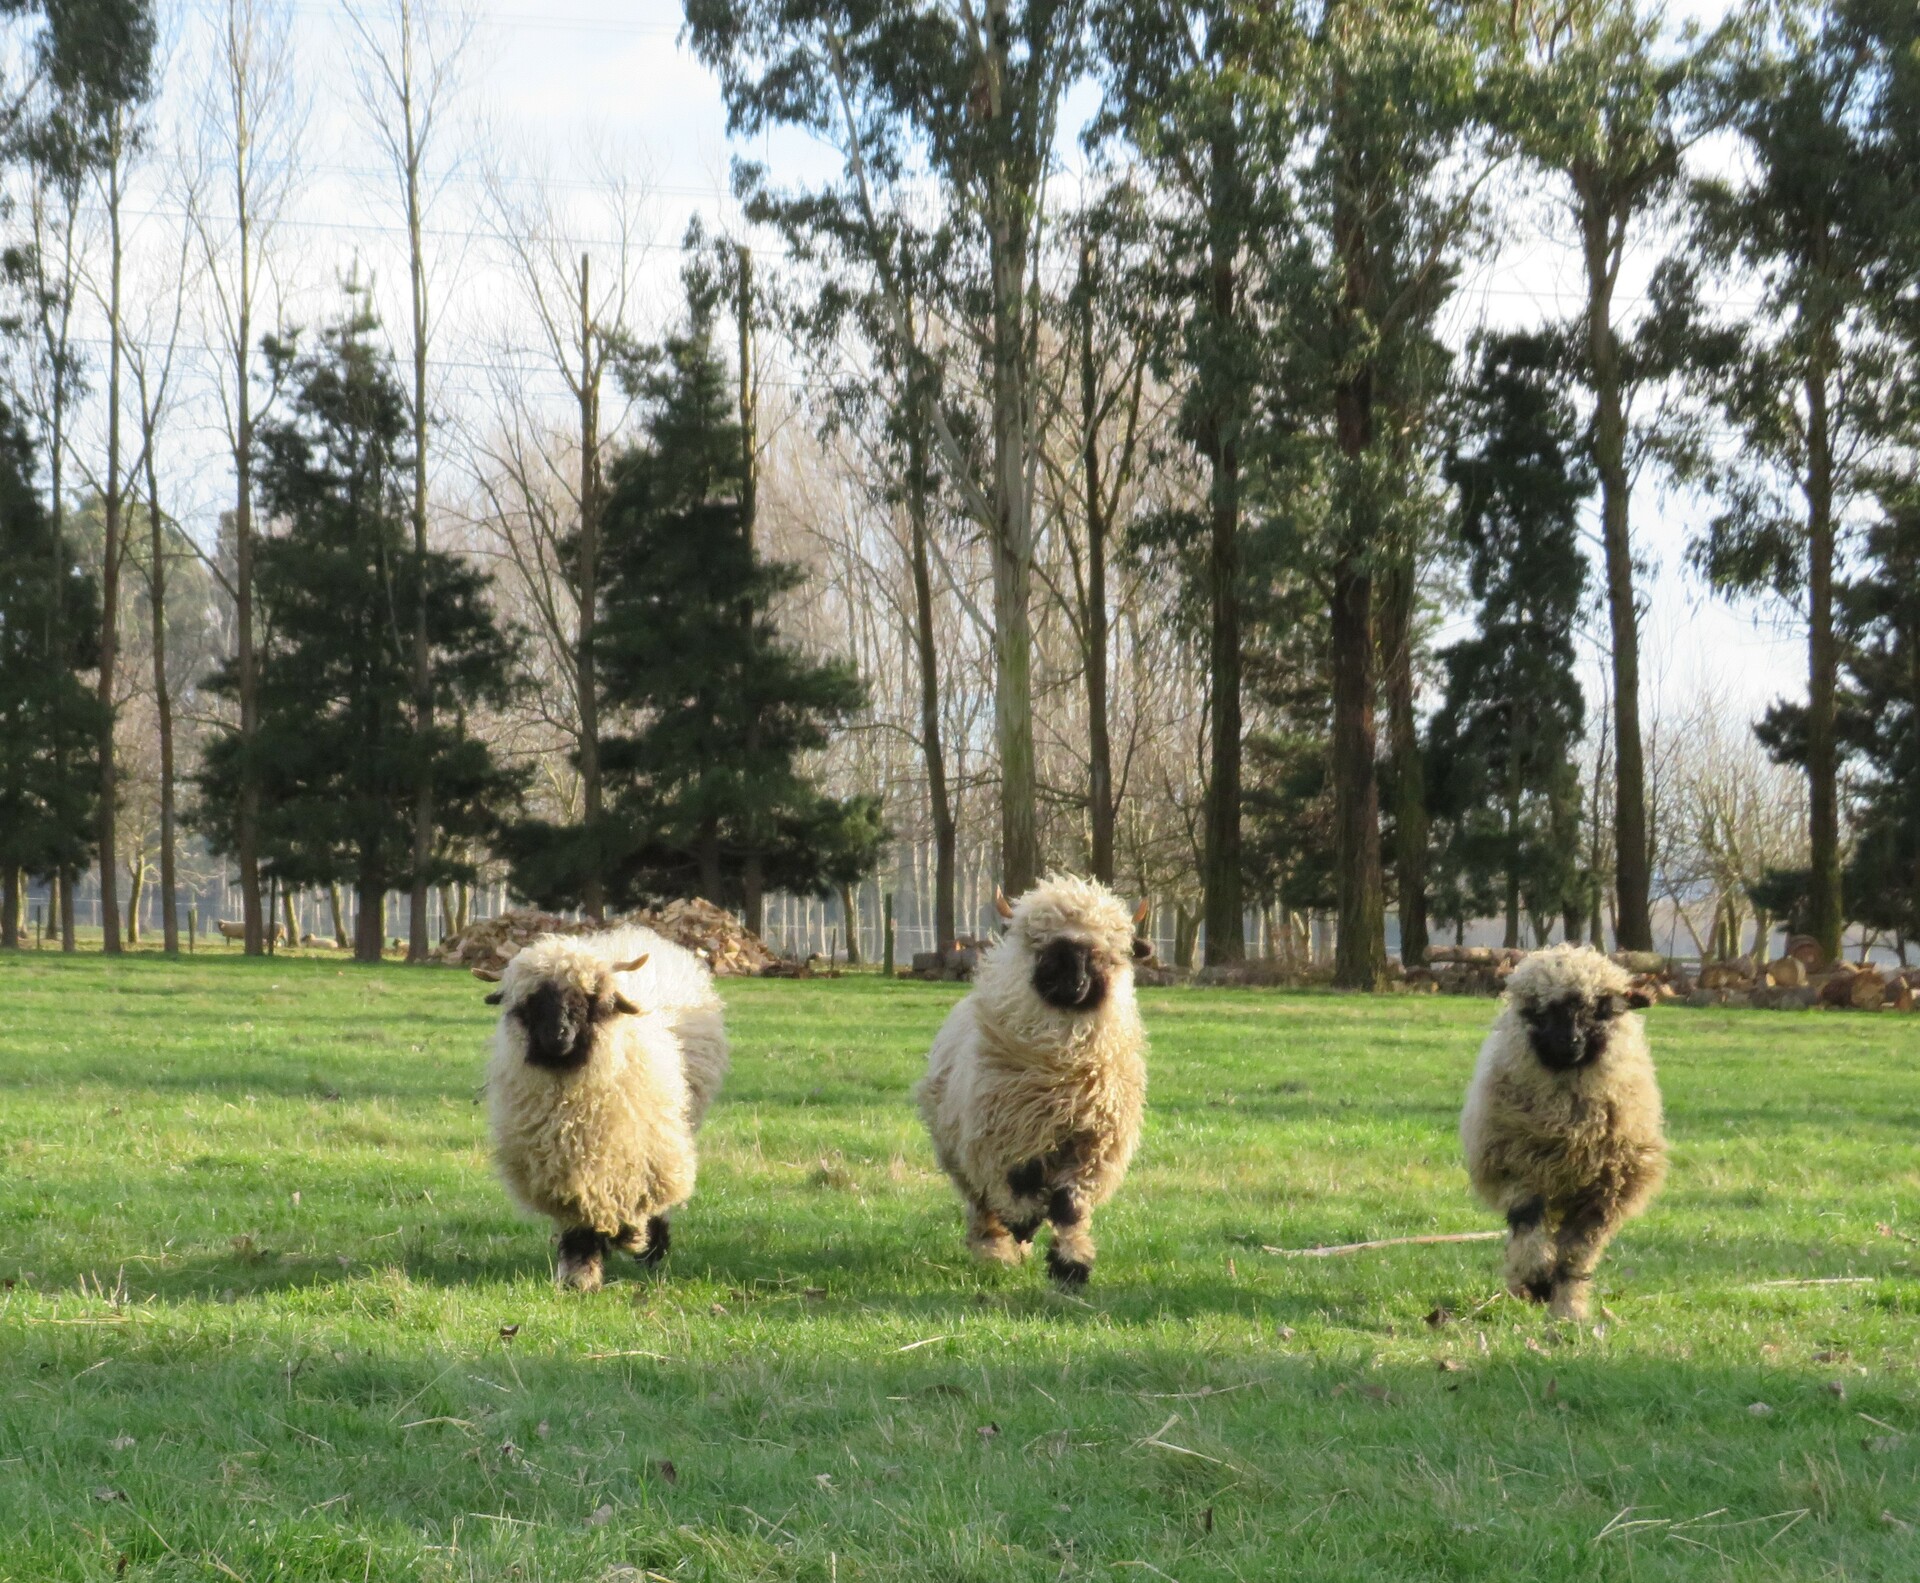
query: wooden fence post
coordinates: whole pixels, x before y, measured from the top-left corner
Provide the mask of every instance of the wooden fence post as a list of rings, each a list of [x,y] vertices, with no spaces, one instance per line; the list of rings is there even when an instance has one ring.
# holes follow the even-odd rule
[[[882,941],[883,963],[883,976],[890,980],[895,976],[896,958],[895,923],[895,898],[893,892],[888,891],[883,894],[883,934]]]

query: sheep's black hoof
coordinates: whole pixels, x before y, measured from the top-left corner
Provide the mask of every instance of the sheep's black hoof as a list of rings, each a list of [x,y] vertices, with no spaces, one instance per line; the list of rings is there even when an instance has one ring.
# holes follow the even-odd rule
[[[669,1252],[671,1244],[669,1222],[662,1216],[650,1216],[647,1222],[645,1244],[634,1254],[640,1263],[650,1268],[658,1266]]]
[[[1088,1263],[1061,1257],[1056,1251],[1050,1248],[1047,1257],[1048,1274],[1054,1282],[1065,1288],[1083,1287],[1088,1284],[1093,1267]]]
[[[1552,1279],[1543,1277],[1523,1281],[1515,1290],[1515,1294],[1530,1302],[1544,1304],[1550,1300],[1552,1293]]]
[[[1041,1222],[1037,1219],[1015,1224],[1009,1224],[1008,1229],[1015,1241],[1023,1247],[1031,1243]]]

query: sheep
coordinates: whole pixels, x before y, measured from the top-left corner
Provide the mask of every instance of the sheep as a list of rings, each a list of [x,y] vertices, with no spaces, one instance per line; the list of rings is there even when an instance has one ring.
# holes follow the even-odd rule
[[[1119,1187],[1138,1142],[1145,1098],[1145,1034],[1134,1000],[1133,965],[1152,949],[1134,936],[1146,905],[1130,919],[1124,904],[1097,882],[1050,875],[1013,906],[995,894],[1007,930],[979,961],[970,993],[955,1006],[935,1038],[917,1097],[938,1161],[966,1202],[969,1246],[980,1259],[1012,1266],[1025,1260],[1042,1219],[1053,1227],[1046,1264],[1052,1280],[1067,1288],[1087,1283],[1095,1259],[1090,1213]]]
[[[1647,1004],[1624,970],[1591,948],[1563,945],[1529,955],[1509,977],[1505,1002],[1479,1054],[1459,1128],[1472,1181],[1480,1197],[1508,1219],[1506,1278],[1513,1295],[1548,1304],[1553,1318],[1578,1321],[1588,1318],[1594,1267],[1623,1222],[1643,1210],[1663,1182],[1666,1165],[1661,1100],[1642,1022],[1629,1008]]]
[[[487,1079],[495,1163],[510,1194],[527,1212],[551,1217],[560,1232],[556,1281],[562,1287],[591,1292],[601,1285],[607,1247],[616,1246],[655,1266],[670,1246],[668,1215],[694,1191],[697,1158],[694,1137],[727,1074],[729,1059],[722,1009],[707,970],[691,953],[645,929],[629,927],[589,936],[547,936],[534,940],[499,970],[476,966],[474,976],[500,985],[485,1000],[502,1008]]]

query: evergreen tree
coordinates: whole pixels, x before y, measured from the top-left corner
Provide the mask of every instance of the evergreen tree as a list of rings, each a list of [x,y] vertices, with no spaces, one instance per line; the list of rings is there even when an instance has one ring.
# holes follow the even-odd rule
[[[1441,653],[1447,677],[1444,701],[1430,728],[1434,811],[1446,824],[1448,839],[1439,868],[1455,875],[1448,885],[1472,896],[1494,872],[1504,879],[1507,945],[1518,946],[1523,901],[1537,918],[1573,909],[1578,893],[1570,815],[1577,802],[1577,778],[1569,755],[1582,730],[1584,706],[1575,671],[1573,633],[1587,576],[1578,536],[1578,510],[1592,485],[1578,458],[1573,414],[1560,391],[1560,358],[1548,338],[1518,335],[1495,339],[1481,347],[1476,381],[1463,404],[1468,447],[1452,455],[1445,471],[1458,493],[1459,533],[1469,557],[1469,583],[1478,605],[1478,633]]]
[[[826,894],[871,872],[886,837],[876,798],[833,799],[820,791],[798,761],[827,746],[829,731],[864,705],[865,689],[848,664],[812,660],[783,640],[770,612],[775,601],[804,581],[799,568],[759,556],[747,522],[747,458],[727,370],[713,349],[710,307],[695,294],[689,328],[648,353],[629,373],[634,395],[646,408],[644,441],[611,464],[603,516],[601,614],[595,645],[607,721],[627,723],[599,743],[608,799],[607,825],[599,831],[525,824],[509,840],[517,888],[553,905],[577,899],[590,863],[603,866],[609,900],[627,907],[655,897],[699,895],[739,910],[757,933],[767,889]]]
[[[1854,847],[1845,873],[1850,916],[1868,926],[1895,932],[1903,940],[1920,939],[1920,580],[1920,494],[1910,490],[1890,501],[1885,516],[1867,531],[1862,572],[1844,584],[1836,594],[1846,660],[1840,716],[1842,741],[1854,758],[1857,798]]]
[[[52,876],[85,867],[94,850],[101,704],[77,673],[96,665],[100,614],[97,583],[82,572],[70,546],[57,535],[35,488],[33,451],[14,411],[0,404],[0,948],[19,944],[20,874]]]
[[[1835,596],[1856,501],[1865,499],[1890,448],[1906,442],[1898,427],[1907,352],[1896,329],[1911,283],[1898,267],[1901,216],[1910,212],[1912,177],[1899,160],[1899,115],[1891,108],[1895,59],[1911,45],[1913,8],[1906,7],[1905,42],[1888,26],[1894,9],[1864,0],[1819,10],[1793,2],[1761,12],[1744,47],[1730,56],[1717,87],[1748,157],[1745,180],[1703,182],[1697,192],[1700,246],[1710,259],[1759,283],[1759,302],[1736,326],[1738,347],[1707,370],[1715,400],[1739,433],[1739,443],[1718,481],[1722,508],[1694,549],[1698,561],[1721,590],[1779,597],[1804,621],[1807,638],[1807,704],[1776,704],[1760,732],[1778,758],[1804,767],[1809,783],[1811,859],[1807,925],[1830,956],[1838,954],[1843,926],[1838,642]]]
[[[1527,158],[1553,181],[1557,203],[1579,241],[1584,290],[1580,313],[1566,325],[1573,353],[1568,371],[1590,397],[1587,440],[1598,480],[1612,692],[1616,928],[1622,948],[1652,949],[1650,854],[1639,675],[1640,617],[1630,517],[1635,462],[1652,440],[1651,424],[1634,422],[1635,404],[1675,372],[1679,349],[1648,321],[1626,334],[1617,297],[1629,246],[1673,207],[1682,183],[1683,119],[1700,60],[1690,41],[1672,41],[1662,8],[1645,0],[1527,0],[1506,10],[1512,61],[1492,80],[1503,120]]]
[[[293,334],[266,340],[265,349],[276,378],[292,393],[287,416],[258,430],[256,476],[265,513],[285,530],[259,544],[257,592],[266,630],[259,661],[259,727],[251,744],[231,727],[207,744],[198,821],[217,850],[233,851],[245,753],[261,789],[261,850],[271,873],[288,885],[354,884],[359,896],[355,960],[378,961],[384,941],[383,896],[413,879],[412,812],[422,756],[429,761],[436,791],[437,846],[427,881],[436,884],[472,877],[472,866],[453,855],[493,833],[497,809],[517,798],[522,780],[496,763],[489,747],[464,729],[467,713],[510,692],[511,641],[495,624],[484,576],[452,554],[416,554],[410,541],[408,486],[410,409],[361,288],[349,285],[347,312],[307,350]],[[426,609],[435,708],[429,730],[416,722],[412,612]],[[238,684],[231,663],[214,684],[230,698]]]

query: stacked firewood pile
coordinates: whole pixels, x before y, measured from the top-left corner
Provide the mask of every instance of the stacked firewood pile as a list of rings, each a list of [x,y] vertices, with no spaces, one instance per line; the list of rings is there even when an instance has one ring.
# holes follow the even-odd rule
[[[1529,952],[1519,948],[1441,945],[1428,948],[1426,963],[1406,969],[1405,981],[1412,992],[1494,996],[1504,993],[1507,978]],[[1618,952],[1612,958],[1632,975],[1633,988],[1645,992],[1650,1002],[1676,999],[1678,992],[1670,978],[1668,959],[1654,952]]]
[[[963,937],[946,950],[914,953],[909,970],[912,977],[923,980],[965,982],[970,981],[981,956],[991,942],[977,938]]]
[[[432,955],[436,961],[459,966],[497,969],[533,939],[546,934],[585,934],[625,924],[641,925],[701,956],[718,976],[772,976],[793,968],[774,955],[765,944],[728,911],[698,898],[672,901],[658,910],[648,909],[602,924],[531,910],[512,911],[471,924],[467,929],[445,939]]]
[[[1689,1006],[1753,1006],[1774,1009],[1808,1009],[1816,1006],[1850,1010],[1914,1010],[1920,1003],[1920,969],[1898,969],[1870,963],[1827,962],[1818,942],[1808,936],[1793,936],[1784,955],[1763,965],[1750,956],[1703,964],[1696,981],[1684,988]]]

